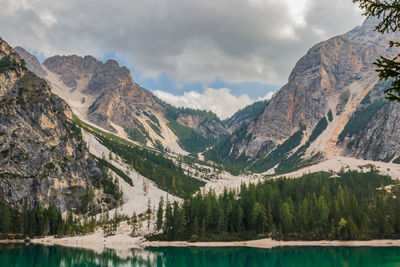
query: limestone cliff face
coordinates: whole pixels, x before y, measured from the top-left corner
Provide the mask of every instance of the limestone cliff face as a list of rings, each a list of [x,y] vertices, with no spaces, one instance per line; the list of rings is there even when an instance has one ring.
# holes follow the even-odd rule
[[[72,112],[63,100],[52,94],[46,82],[25,68],[16,52],[0,39],[0,63],[10,58],[14,65],[1,68],[0,75],[0,200],[8,202],[14,207],[20,208],[25,202],[29,205],[36,206],[41,202],[46,206],[50,204],[56,205],[62,212],[74,208],[78,210],[81,206],[81,198],[86,194],[88,189],[93,188],[95,192],[95,205],[99,205],[102,194],[95,186],[101,178],[101,173],[96,163],[89,154],[87,149],[79,133],[67,118],[72,118]]]
[[[373,62],[380,56],[392,57],[398,52],[393,49],[387,49],[389,40],[394,38],[394,34],[384,35],[374,32],[375,20],[366,20],[363,25],[343,35],[335,37],[314,46],[297,63],[290,76],[287,84],[273,97],[260,115],[250,122],[244,135],[233,137],[234,142],[232,150],[236,157],[243,155],[252,158],[261,157],[269,153],[300,129],[303,133],[303,144],[305,143],[320,120],[330,113],[332,118],[328,125],[329,135],[319,139],[318,149],[325,153],[336,153],[336,148],[341,150],[340,144],[335,148],[339,135],[358,106],[378,81]],[[396,141],[389,137],[389,132],[397,132],[388,124],[396,121],[398,109],[394,103],[385,113],[391,118],[384,123],[378,121],[383,114],[376,117],[368,127],[367,133],[386,139],[378,149],[382,151],[392,150],[388,147]],[[345,153],[359,157],[374,158],[369,152],[361,151],[363,147],[358,149],[352,148]],[[394,146],[399,149],[400,145]],[[360,142],[360,146],[364,143]]]

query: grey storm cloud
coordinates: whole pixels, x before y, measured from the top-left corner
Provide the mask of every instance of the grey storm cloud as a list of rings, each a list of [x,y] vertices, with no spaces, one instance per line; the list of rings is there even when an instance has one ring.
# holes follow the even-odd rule
[[[350,0],[152,0],[67,0],[0,0],[0,36],[13,45],[21,45],[32,51],[48,56],[56,54],[91,54],[100,58],[108,52],[114,52],[146,77],[156,77],[163,72],[170,75],[178,82],[208,82],[218,77],[230,82],[254,81],[279,84],[285,82],[296,61],[313,45],[322,40],[347,31],[363,22],[361,13]]]

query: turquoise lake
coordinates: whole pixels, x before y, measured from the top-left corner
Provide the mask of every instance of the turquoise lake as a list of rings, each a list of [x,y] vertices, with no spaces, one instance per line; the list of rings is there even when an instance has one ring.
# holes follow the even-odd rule
[[[5,245],[0,245],[0,267],[23,267],[30,266],[34,267],[73,266],[160,266],[176,267],[187,266],[191,267],[210,266],[222,267],[285,266],[400,266],[400,247],[377,248],[365,247],[287,247],[268,249],[244,248],[170,248],[134,249],[120,253],[116,251],[107,249],[101,253],[97,253],[91,250],[70,248],[55,246],[27,245],[23,244]]]

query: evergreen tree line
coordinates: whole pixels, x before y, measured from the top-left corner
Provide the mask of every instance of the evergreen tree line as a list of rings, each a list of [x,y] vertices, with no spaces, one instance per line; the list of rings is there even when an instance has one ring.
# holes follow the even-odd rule
[[[267,180],[257,184],[241,185],[240,190],[226,190],[219,196],[213,191],[197,194],[188,198],[181,204],[177,202],[164,204],[161,200],[157,213],[157,228],[160,232],[149,237],[154,240],[203,240],[207,241],[216,240],[238,240],[270,237],[281,240],[356,240],[391,238],[400,238],[400,189],[390,177],[380,175],[372,169],[368,172],[362,173],[353,171],[341,172],[337,178],[332,178],[330,173],[323,172],[304,175],[300,178],[294,179],[283,178]]]
[[[60,211],[54,206],[50,206],[45,209],[41,203],[38,208],[25,208],[21,211],[11,208],[6,202],[0,202],[0,238],[18,238],[33,237],[51,235],[63,236],[89,233],[94,231],[97,225],[95,217],[89,217],[85,216],[81,217],[74,216],[72,212],[68,212],[66,217],[63,219]]]
[[[78,215],[74,214],[70,211],[63,217],[61,213],[56,207],[52,206],[45,208],[40,204],[38,208],[30,209],[25,208],[21,211],[11,208],[6,202],[0,202],[0,239],[4,239],[8,238],[15,239],[19,239],[29,237],[37,237],[50,235],[54,235],[58,237],[67,236],[71,236],[91,233],[95,231],[97,227],[101,228],[105,236],[114,235],[119,226],[121,221],[129,220],[128,216],[122,215],[118,213],[118,204],[116,207],[116,211],[112,217],[109,214],[109,212],[101,213],[98,219],[93,215]]]

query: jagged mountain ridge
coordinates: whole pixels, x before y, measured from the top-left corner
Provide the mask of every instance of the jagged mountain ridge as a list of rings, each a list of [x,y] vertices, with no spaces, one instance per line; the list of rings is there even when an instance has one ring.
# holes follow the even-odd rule
[[[0,39],[0,137],[0,200],[6,202],[14,208],[31,207],[37,207],[41,203],[45,206],[54,205],[63,212],[70,209],[82,210],[82,200],[93,188],[93,209],[99,209],[103,198],[108,197],[100,188],[99,182],[102,178],[102,174],[94,159],[90,155],[79,133],[70,121],[72,117],[72,111],[62,99],[52,94],[46,82],[25,68],[24,62],[14,50],[4,41]],[[34,71],[41,71],[38,67]]]
[[[192,152],[199,152],[212,144],[218,139],[229,134],[227,130],[218,117],[207,112],[176,108],[160,100],[149,91],[135,83],[127,67],[120,67],[117,61],[109,60],[104,63],[90,56],[81,57],[77,56],[54,56],[45,60],[42,65],[32,61],[32,55],[25,57],[36,70],[42,67],[47,71],[43,78],[47,79],[52,85],[52,90],[68,102],[79,117],[107,130],[120,135],[147,146],[171,150],[185,155],[185,150]],[[22,55],[29,54],[22,48],[18,47],[17,49]]]
[[[335,155],[340,155],[373,160],[398,161],[399,156],[398,141],[390,135],[397,135],[398,108],[393,104],[382,105],[375,109],[375,102],[383,98],[383,90],[377,90],[378,79],[373,62],[381,55],[389,57],[396,55],[394,50],[387,49],[388,42],[394,35],[384,35],[374,32],[374,20],[366,20],[363,25],[343,35],[335,37],[314,46],[298,61],[289,78],[288,82],[271,100],[253,104],[223,122],[204,113],[188,109],[175,108],[161,101],[145,89],[136,84],[127,69],[119,66],[116,61],[99,62],[92,57],[58,56],[47,59],[43,65],[47,74],[46,79],[51,80],[51,75],[62,81],[61,95],[67,91],[71,93],[66,100],[72,95],[78,98],[71,102],[76,106],[76,102],[81,102],[82,109],[73,111],[89,121],[110,131],[119,133],[149,146],[157,147],[161,145],[179,153],[184,153],[181,147],[196,153],[214,143],[216,139],[223,139],[222,143],[208,153],[213,155],[210,159],[231,164],[235,161],[245,168],[250,166],[250,170],[262,172],[278,166],[283,160],[287,166],[279,171],[291,170],[288,166],[299,167],[312,164]],[[354,122],[353,116],[358,115],[362,109],[374,110],[369,122],[356,132],[348,130]],[[370,103],[363,100],[370,97]],[[57,88],[57,83],[53,83],[53,87]]]

